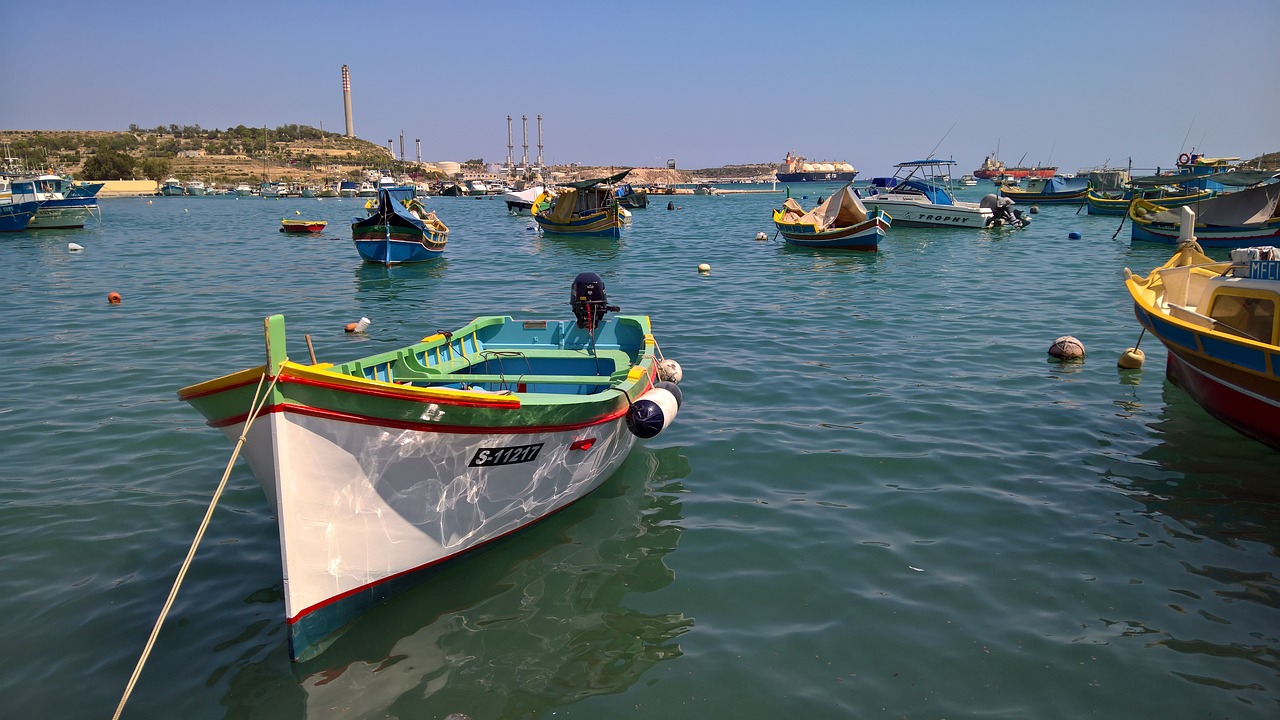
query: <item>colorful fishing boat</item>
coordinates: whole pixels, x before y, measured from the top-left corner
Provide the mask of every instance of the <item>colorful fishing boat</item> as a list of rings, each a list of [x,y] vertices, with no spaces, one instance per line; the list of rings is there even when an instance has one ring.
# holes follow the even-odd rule
[[[1087,214],[1100,215],[1122,216],[1126,214],[1129,206],[1135,197],[1140,197],[1153,205],[1165,208],[1174,208],[1208,199],[1214,196],[1216,192],[1208,190],[1182,189],[1161,187],[1150,189],[1127,189],[1119,191],[1107,191],[1090,189],[1086,195]]]
[[[1143,278],[1125,270],[1126,285],[1132,297],[1138,321],[1167,347],[1166,376],[1212,415],[1247,436],[1280,451],[1280,251],[1273,247],[1234,249],[1228,261],[1216,261],[1206,256],[1195,242],[1183,242],[1169,261]]]
[[[875,209],[885,209],[892,218],[895,225],[906,227],[986,227],[992,219],[992,210],[976,203],[956,200],[948,182],[941,178],[954,163],[950,160],[927,159],[895,165],[897,172],[892,178],[873,178],[872,184],[861,197],[864,203]]]
[[[544,192],[534,202],[532,214],[541,232],[549,234],[558,234],[613,238],[620,238],[623,219],[619,211],[618,201],[613,191],[613,185],[621,181],[631,170],[627,169],[609,177],[589,179],[566,184],[555,194]]]
[[[287,233],[312,234],[322,232],[327,225],[327,221],[319,220],[282,219],[280,231]]]
[[[301,660],[318,654],[333,633],[378,603],[430,577],[442,564],[544,519],[592,492],[620,466],[638,438],[654,437],[672,422],[679,404],[679,388],[658,376],[679,380],[679,365],[661,358],[647,315],[612,315],[599,276],[583,272],[571,289],[574,320],[518,320],[508,316],[482,316],[456,331],[437,333],[409,346],[342,363],[302,363],[289,360],[282,315],[265,319],[266,364],[184,388],[177,393],[234,442],[243,436],[243,450],[266,495],[279,532],[290,657]]]
[[[1043,204],[1083,204],[1088,190],[1088,178],[1067,178],[1054,176],[1046,178],[1032,177],[1027,179],[1025,188],[1007,185],[1002,185],[999,190],[999,194],[1014,200],[1015,202]]]
[[[449,228],[414,195],[414,187],[379,188],[376,204],[369,205],[369,217],[354,219],[352,226],[353,241],[360,256],[365,261],[387,265],[428,261],[439,257],[443,254],[449,235]]]
[[[891,218],[882,208],[869,212],[849,184],[811,210],[806,212],[794,198],[787,198],[782,208],[773,210],[773,220],[779,234],[790,244],[805,247],[876,251],[891,223]]]
[[[1176,244],[1179,240],[1181,220],[1180,209],[1191,208],[1196,216],[1195,236],[1202,247],[1231,248],[1256,245],[1280,244],[1280,210],[1276,207],[1280,199],[1280,183],[1270,183],[1220,195],[1175,209],[1165,208],[1142,199],[1136,199],[1129,205],[1128,216],[1131,221],[1131,240]]]

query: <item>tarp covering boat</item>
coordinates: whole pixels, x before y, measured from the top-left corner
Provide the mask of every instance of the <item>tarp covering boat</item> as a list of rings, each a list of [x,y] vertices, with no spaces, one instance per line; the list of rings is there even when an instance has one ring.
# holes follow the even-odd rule
[[[1047,194],[1067,193],[1083,191],[1088,187],[1089,180],[1087,177],[1067,178],[1060,177],[1056,175],[1044,180],[1043,187],[1036,192]]]
[[[1237,170],[1237,171],[1197,174],[1193,173],[1183,173],[1147,176],[1133,178],[1129,183],[1135,187],[1153,187],[1186,183],[1208,181],[1234,187],[1245,187],[1264,182],[1277,176],[1276,172],[1272,170],[1252,171]]]
[[[1280,200],[1280,183],[1259,186],[1219,196],[1194,204],[1197,224],[1231,227],[1241,227],[1264,224],[1276,216],[1277,204]],[[1147,215],[1146,220],[1162,223],[1180,223],[1180,209],[1171,209]]]
[[[587,189],[600,184],[613,184],[621,181],[631,171],[631,167],[616,174],[607,177],[583,180],[563,184],[563,187],[579,189]]]
[[[804,213],[800,205],[790,198],[783,204],[786,210],[799,210],[802,214],[796,219],[787,222],[806,223],[813,223],[819,231],[840,227],[845,227],[864,222],[868,219],[868,211],[851,187],[846,186],[809,212]]]

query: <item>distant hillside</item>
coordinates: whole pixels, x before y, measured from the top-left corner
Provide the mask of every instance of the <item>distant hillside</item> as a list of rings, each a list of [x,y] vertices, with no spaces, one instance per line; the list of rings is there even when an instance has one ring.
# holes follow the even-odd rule
[[[388,148],[369,142],[319,130],[305,125],[286,125],[273,129],[238,127],[221,130],[207,130],[197,126],[170,126],[147,129],[134,126],[127,131],[0,131],[1,162],[19,165],[27,170],[52,170],[70,174],[77,179],[150,179],[158,182],[171,175],[185,181],[193,178],[226,185],[263,178],[306,182],[359,176],[363,168],[377,168],[414,175],[394,159]],[[110,177],[86,177],[86,162],[90,171],[105,164],[94,164],[94,158],[123,161],[105,165],[113,170]]]
[[[1271,152],[1252,159],[1245,162],[1248,166],[1264,169],[1280,170],[1280,152]]]

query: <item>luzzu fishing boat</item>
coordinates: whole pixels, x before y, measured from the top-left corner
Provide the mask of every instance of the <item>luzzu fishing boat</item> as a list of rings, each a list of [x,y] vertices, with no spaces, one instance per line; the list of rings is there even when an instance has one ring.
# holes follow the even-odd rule
[[[572,283],[572,320],[518,320],[505,316],[482,316],[456,331],[437,333],[406,347],[338,364],[291,362],[286,351],[284,319],[279,314],[265,319],[266,364],[182,389],[179,394],[233,441],[244,436],[244,451],[279,524],[290,657],[303,660],[320,652],[327,637],[370,608],[430,576],[441,564],[533,524],[587,495],[617,470],[638,438],[653,438],[673,421],[679,402],[678,381],[679,365],[661,358],[646,315],[605,315],[619,309],[608,305],[600,277],[584,272]]]
[[[0,176],[0,232],[17,232],[25,230],[40,207],[40,202],[36,196],[34,180],[13,180]]]
[[[545,191],[534,200],[532,214],[542,233],[613,238],[620,239],[623,219],[613,187],[629,173],[629,169],[608,177],[584,180],[566,184],[556,193]]]
[[[1214,190],[1174,189],[1159,187],[1148,189],[1139,189],[1135,188],[1116,191],[1107,191],[1091,189],[1086,194],[1087,213],[1093,215],[1102,215],[1121,216],[1126,215],[1129,206],[1136,197],[1144,200],[1152,205],[1164,208],[1175,208],[1205,200],[1215,196]]]
[[[1193,209],[1196,218],[1195,237],[1202,247],[1230,248],[1280,243],[1280,183],[1271,183],[1217,196],[1182,207]],[[1131,240],[1177,244],[1180,237],[1181,209],[1167,209],[1141,199],[1136,199],[1129,205],[1128,216],[1131,221]]]
[[[1280,251],[1270,246],[1232,250],[1231,260],[1218,262],[1206,256],[1193,237],[1179,246],[1173,257],[1144,278],[1125,270],[1126,285],[1133,298],[1137,319],[1168,348],[1166,375],[1212,415],[1242,433],[1280,451]]]
[[[377,201],[366,206],[369,211],[369,217],[354,219],[352,226],[353,241],[360,256],[365,261],[387,265],[428,261],[442,256],[448,240],[449,229],[434,213],[427,210],[420,200],[416,198],[414,187],[383,187],[378,190]]]
[[[778,231],[789,244],[806,247],[877,251],[878,246],[891,224],[891,217],[881,209],[868,211],[851,187],[847,185],[807,213],[794,198],[787,198],[782,208],[773,210],[773,220]]]
[[[1018,202],[1044,204],[1083,204],[1088,190],[1088,178],[1066,178],[1054,176],[1048,178],[1028,177],[1026,189],[1003,184],[999,189],[999,194]]]

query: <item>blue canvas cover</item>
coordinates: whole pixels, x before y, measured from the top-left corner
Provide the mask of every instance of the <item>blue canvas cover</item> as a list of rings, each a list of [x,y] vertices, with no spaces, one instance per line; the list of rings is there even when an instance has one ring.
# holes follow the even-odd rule
[[[375,212],[367,218],[355,224],[362,227],[383,225],[388,224],[404,227],[413,227],[425,231],[427,225],[408,210],[405,203],[414,198],[414,188],[405,186],[379,189],[378,206]]]
[[[1065,178],[1054,176],[1047,179],[1041,192],[1047,194],[1054,194],[1078,192],[1084,190],[1088,187],[1088,178]]]

